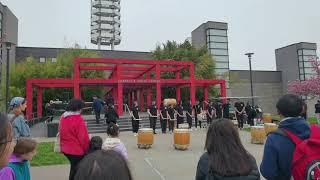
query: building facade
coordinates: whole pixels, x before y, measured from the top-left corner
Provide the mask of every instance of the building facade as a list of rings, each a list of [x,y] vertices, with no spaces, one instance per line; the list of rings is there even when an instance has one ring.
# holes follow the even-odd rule
[[[316,55],[317,48],[317,44],[313,43],[302,42],[283,47],[275,50],[276,62],[277,71],[281,71],[283,88],[283,93],[287,93],[288,83],[291,81],[298,80],[302,81],[315,75],[317,73],[312,70],[312,61],[317,59],[317,53]]]
[[[215,62],[215,72],[218,78],[223,78],[229,81],[229,61],[228,38],[228,24],[223,22],[219,22],[209,21],[205,23],[204,23],[194,30],[192,32],[192,43],[195,47],[200,48],[204,47],[208,48],[209,52],[212,56]]]
[[[4,89],[6,86],[6,68],[7,63],[11,64],[15,63],[15,56],[16,46],[18,42],[18,19],[11,10],[0,2],[0,87],[1,85],[0,94],[0,110],[3,111],[6,104],[5,100],[6,94],[1,92],[5,92]]]

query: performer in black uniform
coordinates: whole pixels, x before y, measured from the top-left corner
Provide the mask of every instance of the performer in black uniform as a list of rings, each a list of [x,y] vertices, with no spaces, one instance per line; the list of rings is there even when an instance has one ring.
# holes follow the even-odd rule
[[[245,109],[245,105],[244,103],[239,101],[238,99],[237,101],[236,101],[234,106],[235,106],[236,117],[238,122],[238,126],[241,130],[243,128]]]
[[[212,122],[212,120],[216,118],[216,110],[214,106],[214,103],[212,102],[211,101],[208,105],[206,114],[207,116],[207,125],[209,126]]]
[[[153,130],[153,133],[156,134],[155,127],[156,129],[156,124],[158,113],[157,107],[155,101],[152,101],[152,105],[147,109],[147,111],[149,115],[150,124],[150,128],[154,129]]]
[[[179,124],[183,124],[184,122],[184,118],[183,109],[182,102],[181,102],[176,106],[177,120],[177,129],[179,126]]]
[[[230,101],[228,98],[227,101],[224,105],[223,103],[223,117],[227,119],[230,119],[229,110],[230,112]]]
[[[138,134],[139,126],[139,120],[135,120],[138,119],[140,119],[139,114],[139,109],[140,111],[137,101],[134,102],[134,107],[132,109],[132,125],[133,133],[135,133],[135,136],[137,132]]]
[[[223,106],[221,102],[219,100],[216,104],[215,108],[216,110],[216,118],[218,118],[218,119],[223,117]]]
[[[176,118],[175,110],[172,104],[171,107],[170,105],[168,109],[169,121],[169,132],[170,132],[172,133],[174,129],[174,123],[176,119],[175,116]]]
[[[192,117],[193,111],[191,101],[186,105],[186,110],[185,108],[186,112],[186,116],[187,122],[189,125],[189,129],[193,128],[192,127],[192,119],[193,121]]]
[[[195,113],[195,125],[196,129],[199,121],[199,125],[201,129],[201,120],[198,120],[198,115],[201,113],[202,109],[200,104],[199,101],[197,101],[193,108],[194,108],[194,113],[195,111],[194,115]]]
[[[112,122],[112,123],[117,124],[117,119],[119,119],[119,117],[116,111],[115,110],[113,105],[111,105],[107,107],[107,110],[105,115],[106,117],[106,124],[108,124]]]
[[[168,115],[168,108],[161,103],[160,110],[160,121],[162,130],[162,134],[163,132],[165,135],[167,127]]]

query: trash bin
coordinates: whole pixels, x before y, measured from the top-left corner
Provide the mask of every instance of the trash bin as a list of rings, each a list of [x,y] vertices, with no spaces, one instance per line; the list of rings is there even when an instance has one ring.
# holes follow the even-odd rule
[[[52,123],[48,123],[47,126],[47,136],[50,137],[56,137],[56,136],[58,132],[58,126],[59,126],[58,122],[50,122]]]

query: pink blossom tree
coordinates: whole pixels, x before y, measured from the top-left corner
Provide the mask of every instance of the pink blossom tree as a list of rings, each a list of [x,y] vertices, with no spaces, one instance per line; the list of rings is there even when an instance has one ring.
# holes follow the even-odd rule
[[[303,96],[316,97],[320,97],[320,61],[317,59],[311,59],[312,67],[314,72],[316,72],[316,73],[313,77],[305,79],[304,81],[296,80],[288,83],[288,92],[299,95]]]

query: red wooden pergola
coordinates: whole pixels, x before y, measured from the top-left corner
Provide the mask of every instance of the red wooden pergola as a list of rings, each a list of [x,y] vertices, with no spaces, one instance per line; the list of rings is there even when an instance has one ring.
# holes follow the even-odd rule
[[[161,87],[176,87],[176,97],[177,101],[180,101],[181,88],[190,88],[190,99],[192,104],[195,104],[195,93],[197,87],[203,88],[204,96],[204,100],[208,100],[208,88],[211,86],[220,85],[220,97],[226,97],[226,84],[225,80],[202,80],[195,79],[194,72],[194,65],[191,61],[155,60],[143,60],[121,59],[84,58],[76,58],[74,62],[74,70],[72,79],[31,79],[27,80],[26,85],[27,113],[27,118],[32,119],[32,112],[33,88],[36,88],[37,96],[37,117],[42,117],[42,90],[45,88],[72,88],[74,93],[74,98],[81,98],[81,94],[80,91],[81,87],[96,86],[102,86],[111,89],[112,95],[115,101],[119,115],[123,115],[123,97],[126,96],[129,105],[132,105],[132,101],[139,99],[140,108],[144,110],[145,98],[146,96],[146,104],[149,106],[152,100],[152,89],[154,88],[156,93],[155,94],[157,107],[160,107],[161,101]],[[103,71],[108,72],[109,76],[105,78],[85,78],[81,77],[81,71],[89,71],[87,70]],[[171,72],[175,73],[175,79],[162,79],[160,74],[164,72]],[[185,69],[189,71],[190,76],[186,79],[180,79],[180,72]]]

